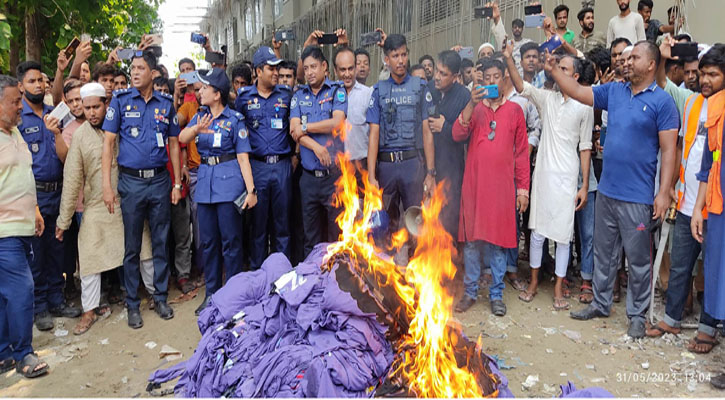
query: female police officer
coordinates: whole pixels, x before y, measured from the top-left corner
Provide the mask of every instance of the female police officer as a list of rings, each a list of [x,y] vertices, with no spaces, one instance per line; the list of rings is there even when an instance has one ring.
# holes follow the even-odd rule
[[[235,204],[246,189],[247,195],[240,208],[252,208],[257,201],[248,154],[251,150],[242,114],[232,110],[227,105],[230,83],[223,69],[214,68],[208,73],[199,77],[204,85],[200,92],[202,107],[180,134],[180,142],[188,143],[195,139],[201,159],[195,196],[200,227],[202,254],[206,284],[206,295],[204,300],[196,311],[197,316],[206,307],[209,297],[222,286],[222,262],[228,279],[240,271],[242,266],[242,223],[241,216]]]

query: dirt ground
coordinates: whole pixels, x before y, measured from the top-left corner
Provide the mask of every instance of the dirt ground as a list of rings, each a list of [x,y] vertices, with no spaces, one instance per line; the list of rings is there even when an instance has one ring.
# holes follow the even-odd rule
[[[686,351],[686,342],[695,334],[695,330],[686,330],[677,337],[670,335],[664,338],[633,341],[626,336],[625,299],[615,306],[610,318],[581,322],[570,319],[568,311],[554,312],[552,305],[553,283],[545,282],[532,303],[524,303],[517,299],[518,293],[507,285],[504,296],[509,314],[501,318],[491,315],[486,292],[482,291],[478,301],[467,313],[457,315],[469,337],[483,336],[485,351],[497,358],[512,391],[518,397],[551,397],[560,395],[559,385],[572,381],[579,388],[594,386],[604,387],[618,397],[722,397],[724,393],[713,390],[707,381],[709,377],[725,369],[725,355],[721,345],[708,355],[697,355]],[[142,310],[145,326],[136,331],[127,327],[125,310],[115,305],[110,318],[97,322],[86,335],[74,336],[71,332],[76,320],[56,319],[56,329],[49,332],[34,331],[33,347],[51,366],[50,374],[34,380],[23,379],[13,371],[0,375],[0,397],[148,397],[145,388],[149,374],[159,368],[170,366],[177,362],[159,358],[159,353],[165,344],[183,353],[184,360],[192,355],[200,336],[195,321],[194,310],[202,299],[201,293],[194,299],[173,305],[176,317],[169,321],[161,321],[143,302]],[[177,298],[180,292],[172,290],[169,299]],[[574,297],[573,308],[581,307]],[[699,315],[699,306],[696,302],[695,315]],[[662,313],[660,304],[656,310]]]

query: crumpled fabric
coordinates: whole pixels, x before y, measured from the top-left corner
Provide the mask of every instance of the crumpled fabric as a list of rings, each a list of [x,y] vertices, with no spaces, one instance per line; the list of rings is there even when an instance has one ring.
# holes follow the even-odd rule
[[[603,388],[599,387],[592,387],[584,389],[578,390],[574,384],[570,381],[567,381],[567,385],[560,385],[562,392],[560,398],[611,398],[616,397]]]
[[[376,320],[375,314],[362,312],[351,295],[341,290],[336,279],[336,266],[329,272],[320,269],[328,245],[323,243],[316,246],[304,262],[293,268],[282,253],[271,254],[258,271],[242,272],[229,279],[226,284],[211,297],[208,307],[202,312],[197,321],[202,337],[191,358],[168,369],[155,371],[149,378],[150,383],[158,384],[179,378],[174,388],[176,397],[242,397],[246,398],[275,397],[293,398],[312,397],[372,397],[389,372],[395,354],[385,336],[387,328]],[[503,379],[498,391],[512,397],[505,377],[491,361],[491,369]]]

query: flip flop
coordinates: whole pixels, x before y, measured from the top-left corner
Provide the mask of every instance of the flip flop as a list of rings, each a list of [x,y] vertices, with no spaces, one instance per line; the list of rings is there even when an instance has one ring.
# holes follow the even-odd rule
[[[4,360],[0,361],[0,373],[3,373],[8,371],[14,368],[16,363],[14,359],[13,358],[9,358]]]
[[[527,303],[529,303],[533,300],[537,293],[536,291],[533,292],[523,291],[519,294],[518,298],[523,301]]]
[[[570,304],[569,303],[566,299],[562,298],[558,298],[554,298],[553,306],[556,311],[568,310],[570,308]]]
[[[37,354],[33,353],[30,353],[25,356],[21,362],[16,365],[16,372],[22,375],[26,378],[33,378],[38,377],[47,373],[49,368],[48,364],[38,358]],[[42,368],[38,368],[41,364],[45,364]]]
[[[720,344],[720,342],[714,339],[712,340],[705,339],[701,339],[696,336],[691,340],[696,344],[692,347],[692,342],[687,346],[688,350],[694,353],[702,354],[706,354],[711,352],[716,346]],[[697,351],[695,346],[700,345],[704,345],[702,344],[711,346],[709,350],[705,351]]]
[[[525,291],[527,287],[527,283],[522,279],[519,277],[512,279],[508,277],[506,277],[506,279],[513,288],[518,291]]]
[[[591,285],[587,284],[581,284],[580,289],[579,302],[583,304],[590,304],[593,300],[593,290]],[[591,298],[586,297],[582,297],[586,295],[591,295]]]
[[[645,332],[645,335],[648,337],[655,338],[663,336],[666,333],[671,333],[675,335],[677,335],[680,333],[680,329],[676,332],[672,332],[668,331],[656,324],[657,325],[653,325],[649,326]],[[646,332],[650,330],[654,330],[658,332],[654,334],[649,334]],[[678,328],[674,328],[672,329],[676,329]]]

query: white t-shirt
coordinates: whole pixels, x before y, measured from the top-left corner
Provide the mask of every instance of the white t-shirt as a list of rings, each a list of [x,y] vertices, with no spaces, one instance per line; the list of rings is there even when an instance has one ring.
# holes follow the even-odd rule
[[[614,39],[621,37],[627,38],[632,44],[634,44],[642,40],[646,40],[646,36],[642,16],[637,12],[630,12],[630,14],[625,17],[621,17],[617,15],[611,18],[608,25],[607,34],[607,47],[609,47]]]
[[[701,168],[701,163],[707,139],[707,130],[704,125],[707,119],[707,101],[705,98],[699,117],[697,134],[690,150],[688,156],[685,166],[683,196],[680,212],[690,217],[692,216],[699,188],[699,182],[696,177]],[[687,124],[684,122],[679,132],[679,136],[684,138],[684,133]],[[684,160],[684,143],[683,145],[683,162]]]

